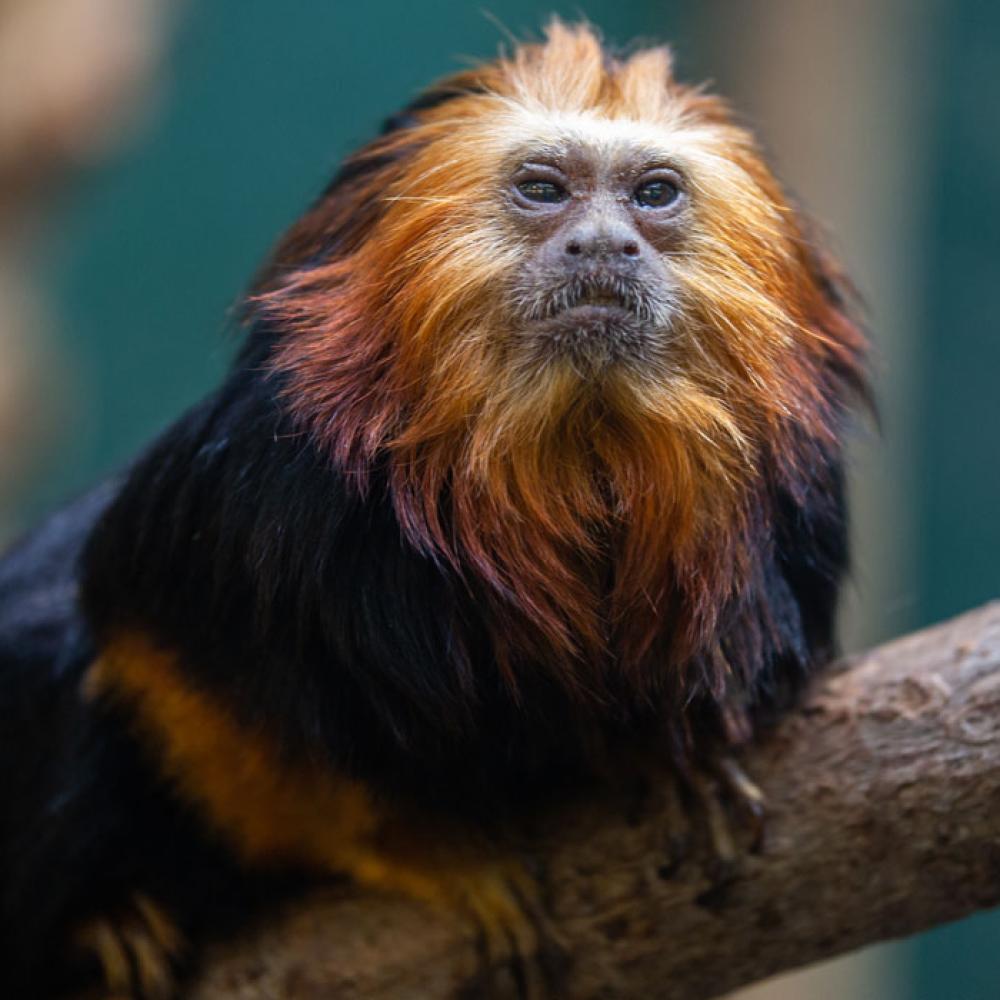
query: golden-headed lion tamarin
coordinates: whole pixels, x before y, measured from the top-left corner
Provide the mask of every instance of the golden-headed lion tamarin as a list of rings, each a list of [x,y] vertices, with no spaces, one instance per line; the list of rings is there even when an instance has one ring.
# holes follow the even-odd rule
[[[665,48],[616,57],[588,27],[552,24],[544,41],[439,83],[387,123],[382,135],[353,156],[279,247],[245,302],[246,341],[223,386],[169,429],[122,474],[53,517],[0,563],[0,730],[3,734],[0,918],[6,996],[72,988],[88,954],[116,993],[162,999],[201,936],[275,872],[330,872],[464,909],[487,928],[510,916],[500,865],[471,835],[590,774],[619,749],[657,752],[681,775],[742,738],[832,651],[835,601],[847,558],[842,447],[850,408],[866,395],[865,340],[846,308],[843,279],[812,241],[749,137],[717,98],[675,82]]]

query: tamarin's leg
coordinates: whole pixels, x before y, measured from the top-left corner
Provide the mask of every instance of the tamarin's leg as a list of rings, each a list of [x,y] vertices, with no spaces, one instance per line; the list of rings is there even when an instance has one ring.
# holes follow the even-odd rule
[[[294,764],[282,759],[268,735],[240,724],[214,697],[190,684],[173,655],[138,633],[120,635],[104,649],[85,678],[87,697],[111,700],[133,719],[136,733],[150,749],[158,767],[173,788],[248,867],[263,869],[288,866],[348,875],[362,886],[398,893],[465,914],[480,930],[490,962],[536,954],[543,920],[534,882],[519,862],[504,856],[474,833],[377,799],[366,785],[317,764]],[[120,934],[105,949],[112,972],[121,967]]]

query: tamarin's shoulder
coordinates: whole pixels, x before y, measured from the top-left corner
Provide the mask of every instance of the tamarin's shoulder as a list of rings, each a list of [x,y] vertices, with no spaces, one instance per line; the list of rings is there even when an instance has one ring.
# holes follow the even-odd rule
[[[186,623],[192,627],[207,616],[212,606],[209,594],[250,600],[249,608],[272,594],[276,580],[293,587],[305,559],[314,559],[320,546],[359,505],[340,475],[291,421],[280,403],[282,383],[239,362],[220,388],[173,423],[133,462],[101,516],[95,520],[80,559],[84,609],[99,628],[113,606],[116,614],[128,615],[130,608],[165,609],[165,594],[185,592],[207,601]],[[269,592],[254,596],[245,590],[252,578]]]

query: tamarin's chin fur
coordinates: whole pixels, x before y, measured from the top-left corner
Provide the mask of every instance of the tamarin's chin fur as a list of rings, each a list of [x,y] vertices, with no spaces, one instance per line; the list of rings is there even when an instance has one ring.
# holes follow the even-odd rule
[[[351,157],[265,265],[243,307],[247,341],[222,386],[163,434],[126,472],[57,515],[0,561],[0,766],[6,815],[0,822],[0,991],[34,990],[56,939],[97,942],[108,986],[124,994],[123,968],[157,985],[253,869],[286,865],[348,873],[362,883],[468,908],[485,924],[505,873],[482,878],[480,850],[456,848],[455,823],[493,821],[593,772],[616,746],[655,746],[681,769],[713,745],[743,738],[833,652],[836,599],[848,559],[843,448],[852,409],[868,400],[864,336],[850,313],[850,290],[722,101],[676,81],[665,48],[614,56],[589,27],[552,23],[544,41],[440,82],[389,121],[380,137]],[[139,968],[153,938],[167,942],[149,969]]]

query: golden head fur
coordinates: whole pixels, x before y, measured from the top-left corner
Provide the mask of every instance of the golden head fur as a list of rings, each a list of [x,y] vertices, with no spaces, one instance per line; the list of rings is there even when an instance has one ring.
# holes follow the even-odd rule
[[[513,686],[520,660],[545,663],[581,698],[600,698],[610,669],[641,679],[651,660],[685,669],[697,662],[711,686],[722,685],[727,665],[712,651],[721,613],[760,569],[759,548],[769,545],[768,507],[778,487],[794,495],[840,437],[846,408],[864,388],[864,338],[844,309],[838,274],[813,245],[753,141],[719,99],[674,80],[668,50],[654,47],[620,59],[607,54],[592,28],[553,22],[543,43],[521,45],[508,56],[445,80],[412,106],[404,121],[354,156],[330,191],[290,233],[263,280],[255,302],[284,330],[271,363],[302,426],[363,493],[383,468],[399,522],[408,541],[459,573],[491,607],[496,653]],[[581,150],[604,163],[637,162],[677,174],[684,189],[683,217],[649,262],[656,291],[641,302],[641,340],[618,360],[583,370],[572,356],[540,356],[533,237],[511,219],[511,179],[525,159],[557,162]]]

